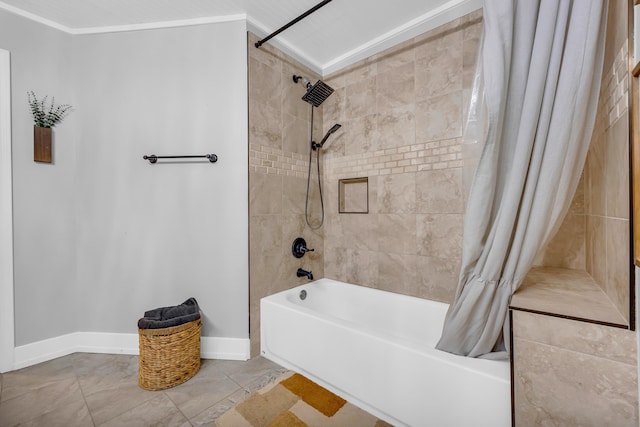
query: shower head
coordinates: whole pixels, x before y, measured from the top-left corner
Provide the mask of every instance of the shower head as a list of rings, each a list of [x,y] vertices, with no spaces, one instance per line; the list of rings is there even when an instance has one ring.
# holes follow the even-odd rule
[[[319,148],[322,148],[329,136],[338,130],[341,126],[340,124],[334,124],[327,132],[323,138],[320,143],[318,143],[312,142],[312,146],[313,150],[315,150]]]
[[[307,102],[313,106],[316,107],[320,106],[334,91],[332,88],[322,81],[318,80],[313,86],[308,79],[302,76],[293,75],[293,80],[296,84],[301,81],[307,90],[306,94],[301,99]]]

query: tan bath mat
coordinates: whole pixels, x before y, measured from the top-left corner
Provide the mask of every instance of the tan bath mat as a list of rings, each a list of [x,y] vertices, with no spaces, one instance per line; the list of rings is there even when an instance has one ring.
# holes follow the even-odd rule
[[[217,419],[216,426],[221,427],[339,427],[345,426],[356,427],[389,427],[390,425],[357,407],[301,375],[296,373],[288,373],[277,382],[262,389]]]

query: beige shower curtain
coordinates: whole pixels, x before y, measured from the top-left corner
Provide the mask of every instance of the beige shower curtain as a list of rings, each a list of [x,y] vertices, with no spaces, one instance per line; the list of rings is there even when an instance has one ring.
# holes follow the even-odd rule
[[[478,65],[484,78],[484,97],[487,119],[484,146],[468,199],[464,231],[462,267],[455,299],[448,314],[437,349],[471,357],[506,358],[508,332],[507,311],[511,295],[518,288],[540,250],[557,230],[568,209],[584,165],[595,117],[603,64],[607,0],[484,0],[484,34]]]

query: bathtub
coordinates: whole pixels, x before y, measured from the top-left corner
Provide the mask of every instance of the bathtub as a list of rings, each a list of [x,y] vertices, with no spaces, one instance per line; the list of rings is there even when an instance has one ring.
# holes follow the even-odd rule
[[[396,426],[450,426],[454,427],[477,426],[507,426],[511,425],[510,369],[508,361],[496,361],[467,358],[436,350],[435,345],[439,338],[448,304],[401,295],[327,279],[320,280],[269,296],[261,300],[261,355],[287,368],[299,372],[357,406]]]

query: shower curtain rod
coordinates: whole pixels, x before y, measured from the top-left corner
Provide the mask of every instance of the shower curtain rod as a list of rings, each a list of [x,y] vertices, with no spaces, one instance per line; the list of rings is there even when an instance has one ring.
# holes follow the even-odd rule
[[[255,43],[255,47],[258,48],[272,38],[290,27],[314,12],[332,1],[333,0],[325,0],[323,1],[294,19],[269,35]]]

